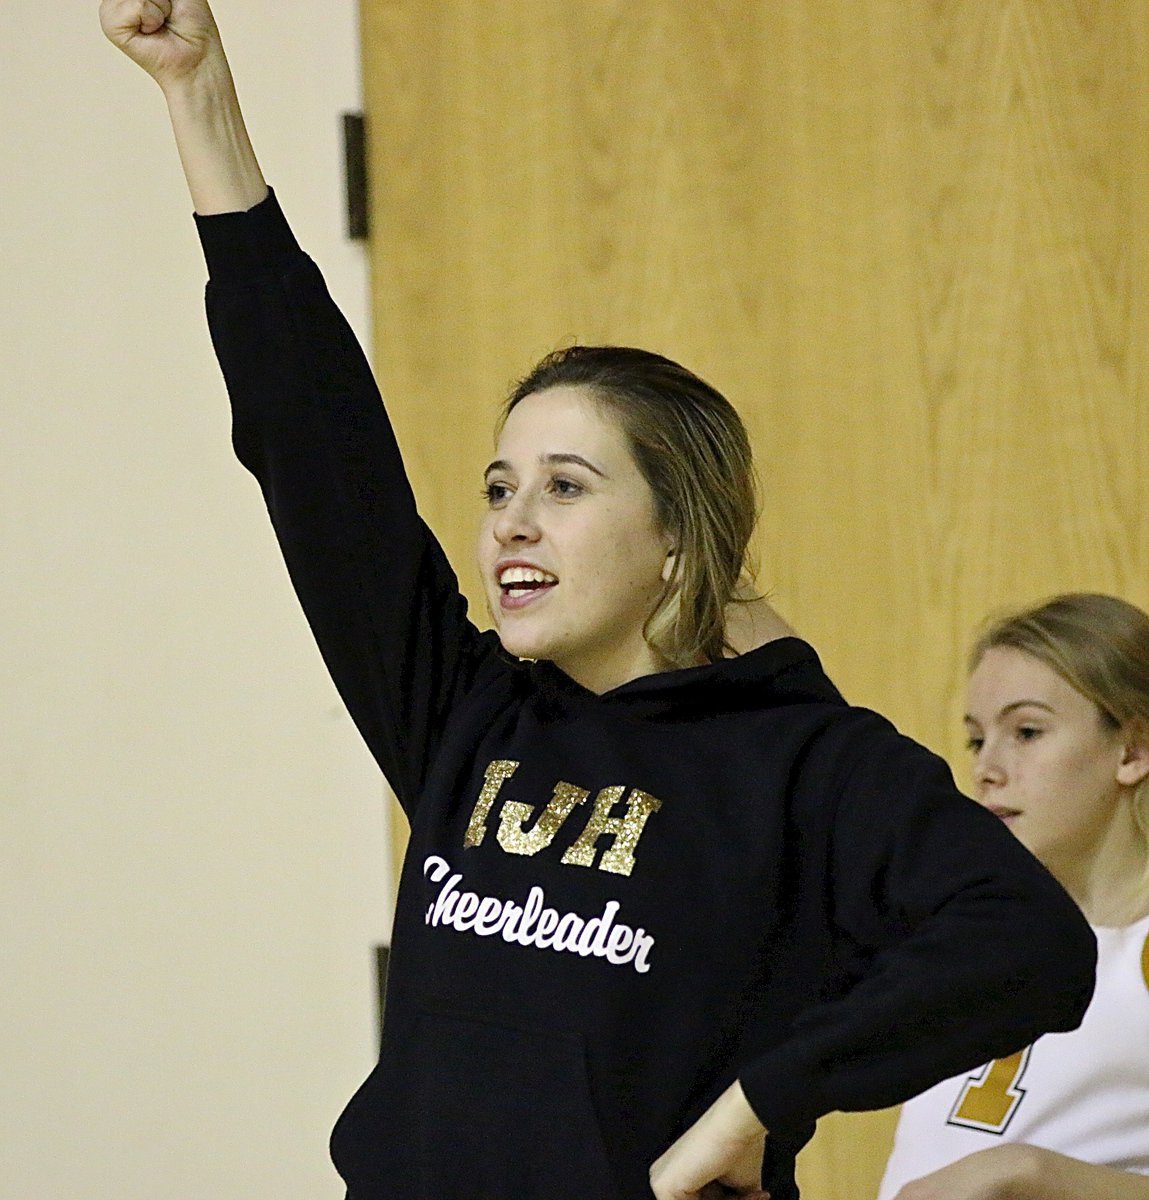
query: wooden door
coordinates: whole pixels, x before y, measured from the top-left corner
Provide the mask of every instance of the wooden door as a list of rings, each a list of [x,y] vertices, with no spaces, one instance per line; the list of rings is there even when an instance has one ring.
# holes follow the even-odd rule
[[[974,626],[989,610],[1066,589],[1111,590],[1149,604],[1149,408],[1145,370],[1149,303],[1149,7],[1134,0],[723,0],[704,4],[673,0],[363,0],[377,364],[424,511],[477,599],[469,562],[494,413],[509,384],[546,351],[569,340],[628,342],[669,353],[709,379],[741,408],[756,444],[765,502],[758,545],[761,585],[820,652],[841,688],[960,765],[962,660]],[[874,1194],[893,1122],[889,1114],[827,1118],[801,1163],[802,1194],[812,1200],[864,1200]]]

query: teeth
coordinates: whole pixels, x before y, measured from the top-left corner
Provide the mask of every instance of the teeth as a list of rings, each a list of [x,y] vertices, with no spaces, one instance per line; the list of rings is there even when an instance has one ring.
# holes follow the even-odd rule
[[[558,582],[557,578],[539,569],[517,566],[503,568],[499,575],[499,582],[501,586],[506,587],[521,584],[553,584]]]

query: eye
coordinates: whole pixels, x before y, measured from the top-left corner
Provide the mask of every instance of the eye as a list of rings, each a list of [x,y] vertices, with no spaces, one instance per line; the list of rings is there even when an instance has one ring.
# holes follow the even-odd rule
[[[972,735],[967,738],[966,745],[967,750],[974,754],[979,753],[984,744],[984,738]]]
[[[551,482],[551,490],[561,499],[572,499],[582,494],[585,490],[580,484],[569,478],[556,475]]]
[[[497,508],[506,502],[510,498],[511,490],[507,484],[496,481],[488,481],[482,488],[481,495],[491,508]]]
[[[1031,741],[1041,736],[1043,732],[1041,728],[1030,725],[1020,725],[1014,733],[1018,740],[1024,742]]]

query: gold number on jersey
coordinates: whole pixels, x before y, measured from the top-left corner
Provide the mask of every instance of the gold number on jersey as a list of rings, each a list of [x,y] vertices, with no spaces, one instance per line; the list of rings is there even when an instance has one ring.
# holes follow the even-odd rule
[[[1004,1131],[1025,1093],[1019,1086],[1029,1060],[1030,1046],[1004,1059],[994,1061],[967,1080],[947,1123],[997,1133]]]
[[[1148,989],[1149,987],[1149,935],[1147,935],[1142,951],[1141,960],[1142,974]]]

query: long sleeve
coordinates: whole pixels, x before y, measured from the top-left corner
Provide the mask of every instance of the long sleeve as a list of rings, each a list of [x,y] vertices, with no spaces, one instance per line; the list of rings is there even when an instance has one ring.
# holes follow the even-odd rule
[[[446,713],[495,649],[494,635],[481,635],[469,622],[456,579],[437,542],[419,518],[395,440],[369,366],[313,262],[300,250],[273,195],[248,212],[196,218],[208,265],[207,308],[212,337],[233,406],[233,441],[238,456],[259,482],[295,588],[331,674],[355,722],[404,806],[411,811]]]
[[[853,764],[845,780],[817,779],[813,786],[838,796],[827,829],[811,831],[810,845],[824,847],[830,926],[837,931],[833,970],[841,984],[795,1019],[787,1039],[740,1072],[745,1094],[767,1128],[782,1130],[809,1123],[828,1111],[876,1109],[898,1103],[942,1079],[1014,1052],[1046,1032],[1074,1028],[1082,1019],[1092,993],[1097,948],[1091,930],[1070,897],[999,821],[958,792],[944,762],[910,740],[872,725],[862,731],[864,749],[840,747],[828,757]]]

